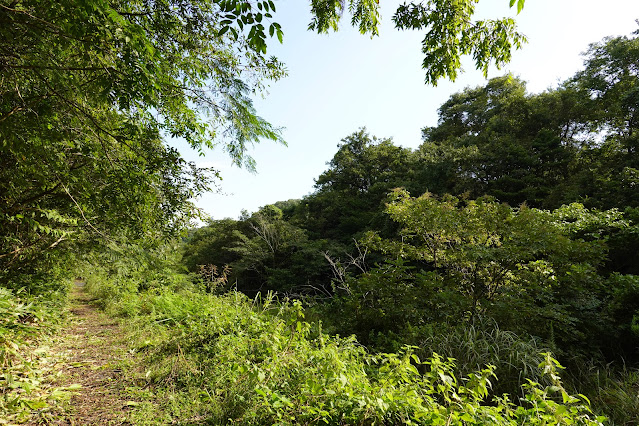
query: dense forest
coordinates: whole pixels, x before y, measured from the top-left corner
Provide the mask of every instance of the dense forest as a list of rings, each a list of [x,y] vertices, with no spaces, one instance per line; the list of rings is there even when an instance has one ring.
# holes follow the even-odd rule
[[[352,335],[373,352],[396,352],[406,345],[423,359],[436,354],[453,357],[462,376],[490,363],[496,367],[498,379],[492,391],[514,395],[526,380],[541,380],[536,369],[542,351],[550,351],[568,367],[565,378],[597,403],[621,397],[623,389],[636,408],[636,373],[629,373],[637,365],[639,340],[639,164],[637,126],[637,38],[612,38],[593,44],[587,53],[584,69],[558,87],[539,94],[528,94],[524,82],[510,75],[490,80],[486,85],[456,93],[439,109],[439,125],[422,129],[423,143],[415,150],[395,146],[391,139],[378,139],[361,129],[343,139],[327,170],[316,179],[315,192],[300,200],[280,201],[237,219],[216,220],[190,233],[183,248],[183,265],[200,277],[208,292],[223,293],[231,289],[253,297],[270,292],[307,303],[307,313],[331,334]],[[624,404],[618,421],[635,423],[638,413]],[[601,370],[607,375],[602,387]]]
[[[639,33],[594,42],[586,53],[583,69],[556,87],[535,95],[517,76],[506,75],[454,94],[440,107],[438,125],[424,128],[418,149],[404,148],[361,128],[344,137],[311,194],[301,199],[276,201],[238,219],[210,220],[194,228],[198,212],[190,201],[216,183],[217,170],[197,168],[164,142],[166,135],[182,138],[198,150],[221,144],[237,165],[253,166],[245,147],[264,138],[282,143],[280,131],[257,115],[249,95],[286,74],[282,64],[266,55],[267,39],[283,37],[279,23],[261,24],[276,9],[272,1],[99,2],[16,0],[0,4],[0,422],[50,421],[56,397],[41,390],[43,370],[29,349],[65,326],[64,310],[73,278],[83,281],[95,304],[129,328],[132,352],[146,371],[134,384],[138,424],[393,424],[462,425],[639,424]],[[465,15],[447,16],[445,0],[427,14],[422,3],[401,6],[394,18],[397,28],[425,28],[436,20],[449,32],[428,33],[424,48],[427,82],[456,77],[459,54],[476,54],[478,69],[509,61],[510,50],[523,42],[511,20],[484,22],[469,29],[460,24]],[[336,26],[345,3],[313,1],[313,30],[324,32]],[[351,22],[363,32],[376,34],[378,11],[371,1],[350,1]],[[489,51],[481,50],[484,35],[503,31],[503,43]],[[447,52],[437,43],[452,33],[458,43]]]

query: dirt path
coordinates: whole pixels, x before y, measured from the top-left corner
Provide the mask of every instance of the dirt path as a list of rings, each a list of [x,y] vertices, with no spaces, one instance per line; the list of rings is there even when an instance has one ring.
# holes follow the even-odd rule
[[[73,384],[81,385],[62,412],[55,413],[46,423],[61,425],[130,425],[128,413],[134,403],[127,398],[127,381],[121,372],[134,361],[125,343],[123,331],[116,322],[89,304],[90,300],[88,294],[82,289],[82,283],[77,282],[72,292],[70,311],[72,315],[69,327],[63,331],[59,342],[53,350],[59,352],[63,361],[56,367],[58,376],[55,380],[55,386],[69,386]]]

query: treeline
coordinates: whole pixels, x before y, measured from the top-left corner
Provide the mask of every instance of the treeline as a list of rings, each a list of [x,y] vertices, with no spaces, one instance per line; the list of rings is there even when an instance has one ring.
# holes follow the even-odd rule
[[[499,378],[495,391],[518,392],[543,347],[551,350],[570,366],[574,384],[604,402],[606,381],[587,370],[610,362],[634,368],[638,365],[639,323],[639,89],[638,85],[639,39],[617,36],[590,46],[583,70],[557,87],[538,94],[527,93],[524,82],[511,75],[492,79],[484,87],[470,88],[453,95],[440,109],[438,126],[423,128],[423,143],[415,150],[395,146],[391,139],[377,139],[362,129],[343,139],[327,170],[316,179],[315,192],[303,199],[278,202],[239,218],[214,221],[192,232],[184,246],[184,264],[201,278],[210,292],[233,288],[252,296],[270,291],[309,302],[312,312],[332,334],[354,335],[372,350],[394,351],[406,344],[415,345],[421,357],[437,352],[456,357],[468,373],[488,362],[497,365]],[[639,404],[631,395],[638,382],[622,381],[621,388],[632,408],[618,409],[616,421],[624,422],[639,415]]]

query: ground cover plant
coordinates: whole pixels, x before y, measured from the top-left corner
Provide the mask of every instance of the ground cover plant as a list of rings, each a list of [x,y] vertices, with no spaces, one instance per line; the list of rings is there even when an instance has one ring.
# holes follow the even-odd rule
[[[28,420],[35,412],[46,413],[53,407],[68,399],[75,387],[54,387],[48,383],[50,367],[55,361],[55,355],[50,352],[51,336],[58,331],[64,322],[62,308],[66,301],[66,294],[61,291],[45,296],[30,296],[24,289],[15,291],[0,287],[0,418],[5,422],[22,422]]]
[[[180,291],[157,290],[133,294],[120,301],[112,300],[109,308],[112,313],[124,317],[138,336],[137,350],[145,360],[146,376],[160,408],[151,421],[143,407],[138,419],[141,424],[172,420],[187,424],[196,421],[219,424],[513,424],[600,424],[604,420],[591,412],[587,398],[581,395],[572,396],[565,389],[559,376],[560,366],[549,353],[543,355],[539,366],[550,383],[545,385],[530,381],[523,386],[522,397],[501,395],[493,397],[491,391],[495,367],[488,365],[463,377],[455,377],[453,359],[435,354],[421,361],[410,346],[395,353],[371,353],[352,337],[331,336],[322,331],[321,323],[307,323],[301,302],[277,301],[271,296],[253,300],[240,293],[232,292],[219,296],[187,289]],[[106,277],[88,276],[89,283],[95,291]]]

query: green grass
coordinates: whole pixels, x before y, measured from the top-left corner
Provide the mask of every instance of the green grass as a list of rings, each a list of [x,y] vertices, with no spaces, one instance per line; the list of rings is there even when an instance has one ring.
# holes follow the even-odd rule
[[[70,396],[71,389],[49,386],[47,379],[50,365],[55,362],[55,354],[51,353],[48,345],[50,336],[56,332],[64,322],[63,308],[65,301],[65,292],[52,293],[47,296],[30,296],[24,291],[14,291],[0,287],[0,425],[4,422],[15,423],[27,421],[35,415],[44,416],[52,407]]]
[[[145,365],[144,377],[148,384],[137,390],[136,399],[141,401],[132,417],[139,424],[175,423],[180,424],[240,424],[244,425],[299,424],[513,424],[600,424],[601,419],[591,414],[585,398],[569,396],[561,384],[558,365],[549,355],[543,358],[541,368],[549,379],[550,387],[530,382],[522,389],[525,399],[490,398],[491,383],[495,380],[493,366],[486,366],[462,378],[455,377],[455,361],[436,355],[421,361],[410,346],[391,354],[371,354],[354,339],[328,335],[321,331],[321,324],[305,322],[302,304],[276,301],[268,298],[258,303],[237,292],[216,296],[190,291],[166,292],[156,291],[131,295],[109,304],[108,311],[126,318],[137,343],[135,349]]]

